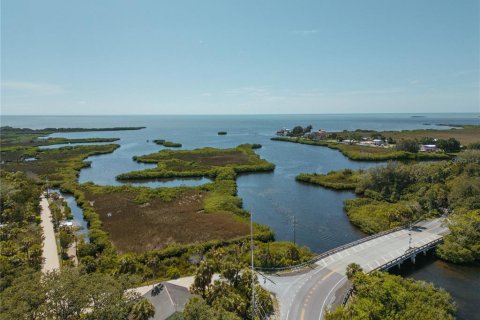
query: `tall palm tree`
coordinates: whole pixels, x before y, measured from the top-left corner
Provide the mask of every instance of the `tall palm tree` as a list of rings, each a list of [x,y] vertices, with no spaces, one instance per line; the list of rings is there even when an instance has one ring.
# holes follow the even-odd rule
[[[147,320],[151,318],[155,315],[155,308],[147,299],[143,298],[135,304],[132,308],[131,312],[130,313],[129,320]]]

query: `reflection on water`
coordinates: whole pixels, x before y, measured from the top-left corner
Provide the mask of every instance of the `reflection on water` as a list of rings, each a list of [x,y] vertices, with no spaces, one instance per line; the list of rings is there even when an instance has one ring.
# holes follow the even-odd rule
[[[41,146],[37,147],[42,150],[51,149],[58,149],[64,147],[84,146],[87,145],[101,145],[114,143],[116,142],[91,142],[87,143],[73,143],[57,144]]]
[[[160,179],[156,179],[134,180],[129,180],[119,184],[126,184],[134,186],[149,187],[155,188],[162,187],[192,187],[202,185],[213,181],[205,177],[200,177],[198,178],[182,178]]]
[[[88,232],[88,224],[86,220],[84,220],[82,208],[78,206],[75,199],[73,195],[66,193],[61,192],[57,189],[53,189],[50,191],[58,193],[64,198],[71,210],[73,217],[73,221],[75,226],[79,227],[79,229],[78,233],[82,235],[87,242],[89,241]]]
[[[418,255],[415,264],[408,262],[403,264],[400,270],[393,269],[392,273],[413,278],[417,280],[421,280],[434,283],[437,286],[445,289],[453,296],[458,308],[457,319],[466,320],[480,319],[480,314],[477,309],[479,300],[480,278],[480,264],[462,265],[458,265],[446,262],[436,258],[434,253],[430,252],[427,256]]]

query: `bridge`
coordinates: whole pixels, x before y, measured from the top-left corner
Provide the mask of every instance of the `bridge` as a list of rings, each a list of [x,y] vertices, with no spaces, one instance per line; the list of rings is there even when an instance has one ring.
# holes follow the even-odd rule
[[[358,263],[366,273],[376,270],[386,270],[398,266],[404,261],[410,259],[414,262],[416,255],[421,254],[436,246],[449,231],[446,227],[442,226],[442,218],[415,223],[411,228],[398,228],[365,238],[329,251],[322,254],[307,263],[292,268],[263,270],[270,273],[267,281],[260,275],[259,280],[263,287],[275,294],[279,302],[281,319],[309,320],[313,319],[317,320],[322,319],[325,311],[345,302],[350,293],[350,284],[345,274],[347,266],[351,263]]]

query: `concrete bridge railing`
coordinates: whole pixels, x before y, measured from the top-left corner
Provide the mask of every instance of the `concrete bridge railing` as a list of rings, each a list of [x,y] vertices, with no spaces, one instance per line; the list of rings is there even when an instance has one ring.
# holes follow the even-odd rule
[[[369,236],[363,238],[355,241],[335,248],[327,251],[318,255],[311,259],[303,263],[291,266],[281,267],[266,268],[262,267],[255,267],[255,271],[256,270],[267,273],[286,271],[291,271],[304,268],[310,266],[316,262],[338,252],[342,251],[349,248],[360,244],[377,238],[392,233],[408,228],[408,226],[401,226],[396,228],[388,230]]]
[[[406,253],[371,270],[367,273],[371,273],[375,271],[383,271],[388,270],[393,267],[399,265],[406,260],[410,259],[414,259],[416,255],[423,252],[424,253],[433,248],[443,241],[443,238],[439,238],[434,240],[419,247],[415,247],[410,250],[406,251]],[[342,305],[346,305],[351,296],[353,292],[353,286],[347,292],[343,298]]]

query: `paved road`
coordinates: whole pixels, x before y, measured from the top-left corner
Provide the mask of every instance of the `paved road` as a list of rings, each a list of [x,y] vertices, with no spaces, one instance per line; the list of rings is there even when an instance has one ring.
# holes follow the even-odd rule
[[[57,247],[52,218],[51,212],[49,208],[48,202],[44,195],[42,194],[40,203],[41,207],[41,226],[43,230],[44,239],[43,244],[43,253],[44,263],[42,266],[42,272],[46,273],[47,272],[60,268],[59,258],[57,250]]]
[[[408,230],[400,230],[354,246],[329,256],[317,262],[315,268],[300,275],[286,276],[268,276],[274,283],[268,282],[264,283],[260,276],[259,280],[266,289],[275,293],[279,301],[281,319],[292,319],[299,320],[322,319],[325,310],[331,307],[334,300],[343,297],[344,291],[339,289],[347,283],[345,272],[347,265],[354,262],[360,264],[366,273],[404,254],[409,247],[409,241]],[[412,233],[412,247],[419,247],[441,237],[448,232],[448,228],[442,227],[440,218],[417,224],[420,228],[416,228]]]

